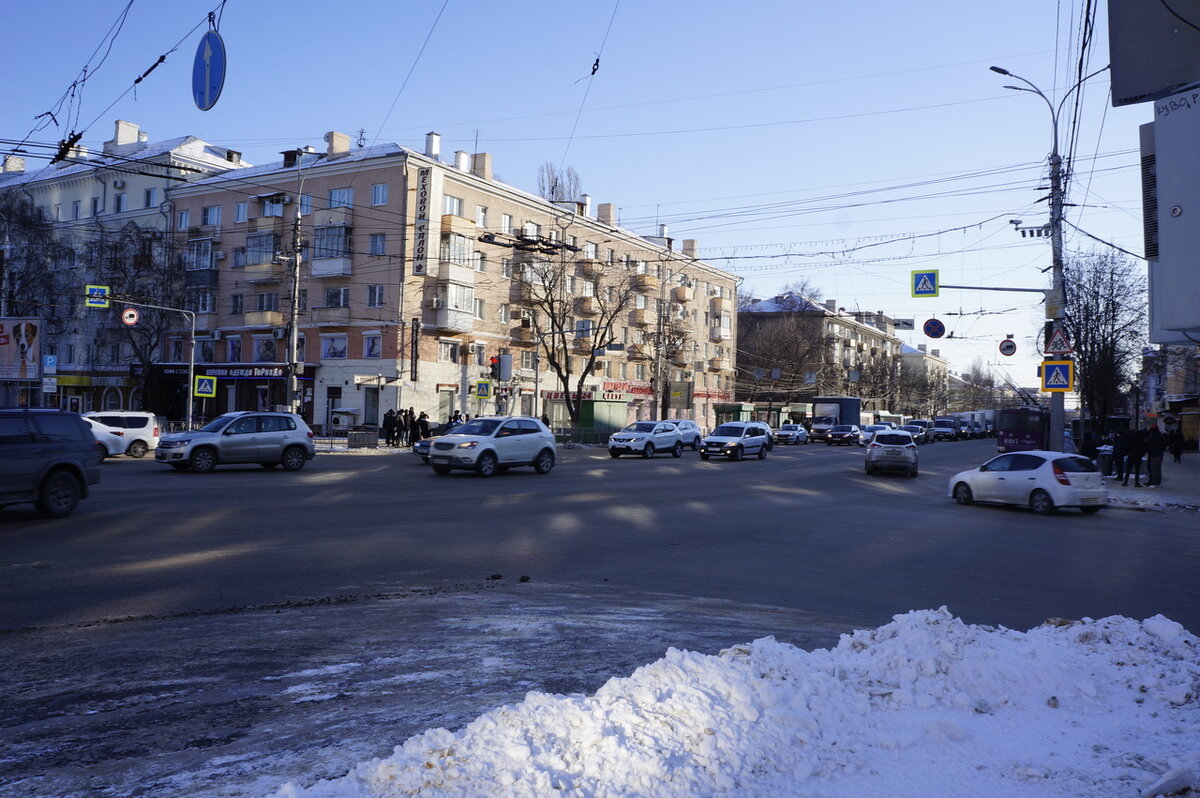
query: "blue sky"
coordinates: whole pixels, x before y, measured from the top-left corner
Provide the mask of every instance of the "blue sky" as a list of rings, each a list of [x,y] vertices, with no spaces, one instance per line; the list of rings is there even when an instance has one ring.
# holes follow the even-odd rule
[[[1051,141],[1050,111],[1038,97],[1003,89],[1010,80],[987,70],[994,63],[1029,79],[1057,100],[1074,82],[1083,2],[793,2],[526,2],[517,4],[440,0],[425,3],[228,0],[219,19],[230,62],[223,96],[208,113],[192,105],[191,60],[215,0],[134,1],[105,60],[52,123],[31,139],[52,142],[85,127],[83,144],[99,148],[118,117],[138,123],[154,140],[188,134],[240,150],[255,164],[277,159],[279,150],[313,144],[330,129],[421,149],[427,131],[442,133],[444,157],[456,149],[491,152],[499,179],[532,191],[541,162],[573,166],[594,201],[616,204],[622,225],[648,235],[663,221],[676,239],[697,238],[701,256],[744,277],[743,291],[768,297],[793,280],[806,279],[842,306],[916,319],[917,332],[900,334],[910,343],[940,348],[960,370],[979,356],[1022,384],[1034,384],[1033,336],[1043,314],[1036,294],[946,290],[937,299],[910,299],[908,280],[913,269],[938,269],[945,284],[1047,288],[1048,239],[1021,239],[1007,220],[1038,226],[1046,220],[1044,165]],[[23,139],[70,85],[121,15],[129,0],[73,1],[22,5],[7,8],[6,99],[0,111],[2,138]],[[1076,128],[1070,221],[1093,235],[1136,253],[1142,252],[1137,126],[1151,118],[1151,107],[1109,108],[1107,73],[1087,82]],[[1086,72],[1108,64],[1107,16],[1100,6]],[[933,315],[943,320],[955,339],[929,340],[918,330]],[[1012,359],[997,355],[998,341],[1011,332],[1020,350]],[[132,80],[178,43],[178,48],[131,92]],[[1071,232],[1067,253],[1101,246]],[[1060,149],[1067,151],[1071,103],[1061,120]]]

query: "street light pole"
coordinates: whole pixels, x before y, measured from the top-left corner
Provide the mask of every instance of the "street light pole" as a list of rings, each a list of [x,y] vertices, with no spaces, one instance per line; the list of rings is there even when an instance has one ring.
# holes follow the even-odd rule
[[[991,66],[990,70],[1004,76],[1011,77],[1023,83],[1029,88],[1010,85],[1003,87],[1012,90],[1032,93],[1042,98],[1050,111],[1052,126],[1052,145],[1049,157],[1051,186],[1049,199],[1052,252],[1052,288],[1046,311],[1047,318],[1052,320],[1052,334],[1064,326],[1066,305],[1063,264],[1063,241],[1062,228],[1064,200],[1063,196],[1062,159],[1059,150],[1059,114],[1068,97],[1089,79],[1108,69],[1107,66],[1082,78],[1066,91],[1056,107],[1045,93],[1032,82],[998,66]],[[1050,397],[1049,438],[1046,449],[1057,451],[1064,451],[1065,405],[1065,392],[1055,390]]]

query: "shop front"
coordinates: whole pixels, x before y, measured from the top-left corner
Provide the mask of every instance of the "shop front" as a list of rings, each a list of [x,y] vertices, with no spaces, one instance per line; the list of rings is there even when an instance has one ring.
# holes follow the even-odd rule
[[[216,379],[215,396],[194,398],[193,419],[196,424],[225,413],[242,410],[272,410],[287,406],[287,366],[283,364],[237,364],[196,364],[192,377],[211,377]],[[188,364],[154,364],[146,390],[150,398],[149,409],[172,420],[181,420],[186,417],[186,404],[193,387],[188,385]],[[313,384],[316,366],[306,364],[300,377],[301,415],[311,424],[313,398]]]

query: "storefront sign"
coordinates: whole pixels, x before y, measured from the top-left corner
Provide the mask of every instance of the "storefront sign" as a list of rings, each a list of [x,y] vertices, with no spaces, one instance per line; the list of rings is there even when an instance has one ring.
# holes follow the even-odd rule
[[[429,213],[432,185],[432,170],[428,168],[418,169],[416,207],[414,227],[414,242],[412,264],[412,274],[417,275],[425,275],[427,270],[429,243]]]
[[[560,391],[542,391],[542,398],[545,400],[565,400],[567,395],[566,392]],[[572,399],[585,401],[595,399],[594,391],[586,391],[582,392],[571,392]]]
[[[652,395],[653,392],[649,384],[627,381],[611,381],[603,383],[602,389],[606,392],[646,395]]]

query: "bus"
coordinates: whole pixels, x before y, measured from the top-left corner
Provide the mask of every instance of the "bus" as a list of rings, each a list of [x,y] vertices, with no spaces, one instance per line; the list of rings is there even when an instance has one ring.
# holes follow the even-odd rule
[[[1046,449],[1049,435],[1049,412],[1041,408],[1033,407],[1000,409],[996,415],[996,435],[998,452],[1005,452]]]

